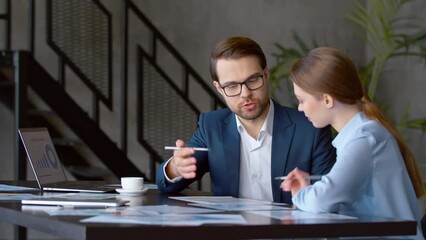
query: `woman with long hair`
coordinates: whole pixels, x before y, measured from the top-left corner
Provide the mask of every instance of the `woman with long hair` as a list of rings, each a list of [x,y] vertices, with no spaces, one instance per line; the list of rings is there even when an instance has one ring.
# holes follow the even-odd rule
[[[366,94],[362,85],[357,69],[351,60],[343,53],[335,48],[327,47],[321,47],[312,50],[292,66],[290,78],[293,84],[295,96],[298,100],[298,110],[303,112],[316,128],[321,128],[330,124],[338,133],[333,141],[333,145],[337,151],[336,163],[328,174],[323,176],[320,180],[311,185],[308,174],[299,169],[294,169],[282,183],[281,188],[285,191],[291,191],[293,204],[300,210],[312,212],[335,212],[343,214],[363,214],[419,221],[419,210],[417,198],[424,194],[423,183],[414,158],[407,145],[396,129],[379,108]],[[417,238],[423,238],[421,232],[418,227]]]

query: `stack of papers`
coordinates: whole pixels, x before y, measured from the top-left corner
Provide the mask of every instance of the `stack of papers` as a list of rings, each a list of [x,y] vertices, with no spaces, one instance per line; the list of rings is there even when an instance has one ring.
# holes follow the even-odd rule
[[[189,197],[170,197],[168,198],[182,201],[189,202],[190,205],[199,207],[208,208],[226,211],[250,211],[273,210],[291,210],[293,206],[286,204],[282,203],[278,203],[266,201],[256,200],[250,199],[236,198],[229,196],[191,196]]]
[[[102,199],[104,200],[96,199],[84,199],[76,200],[78,199],[57,198],[35,198],[31,199],[25,199],[21,201],[22,204],[43,205],[69,206],[95,207],[114,207],[121,206],[127,203],[128,201],[119,200],[115,199]]]
[[[102,196],[89,196],[85,197],[85,195],[73,194],[67,194],[63,195],[59,195],[50,197],[41,197],[26,199],[21,200],[21,203],[25,205],[39,205],[62,206],[70,206],[91,207],[116,207],[125,205],[129,201],[125,200],[117,199],[115,197],[106,195]]]

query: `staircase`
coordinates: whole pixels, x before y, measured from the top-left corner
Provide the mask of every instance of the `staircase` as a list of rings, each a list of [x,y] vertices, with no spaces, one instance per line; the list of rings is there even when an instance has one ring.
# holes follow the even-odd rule
[[[200,102],[208,102],[208,111],[226,106],[222,101],[179,53],[130,0],[119,1],[122,11],[119,19],[115,18],[100,1],[92,0],[47,1],[45,6],[46,12],[46,44],[57,56],[58,64],[54,66],[40,62],[34,53],[35,37],[29,38],[29,51],[11,51],[9,45],[0,54],[0,102],[7,106],[15,114],[16,128],[25,127],[48,127],[61,160],[70,173],[77,179],[104,179],[110,177],[133,176],[144,176],[147,181],[154,181],[156,166],[171,154],[163,150],[164,145],[173,144],[176,138],[189,138],[196,127],[198,114],[207,109],[200,110]],[[119,81],[112,79],[112,25],[113,21],[120,21],[122,28],[121,44],[122,56],[120,56],[121,72]],[[135,43],[129,40],[129,14],[137,17],[137,21],[149,32],[148,37],[144,42]],[[113,138],[105,132],[105,124],[101,111],[108,111],[119,115],[120,123],[112,126],[119,130],[119,138]],[[82,99],[80,95],[75,96],[66,87],[77,78],[90,92],[88,99]],[[180,66],[178,73],[174,73],[165,65],[159,64],[160,48]],[[41,2],[30,1],[28,28],[31,36],[38,34],[34,31],[35,17],[35,5]],[[17,176],[20,180],[25,178],[25,156],[17,141],[19,167]],[[96,156],[105,168],[98,168],[80,152],[78,148],[86,148]],[[13,18],[13,13],[9,12],[0,15],[7,26]],[[191,99],[191,91],[204,92],[202,101]],[[46,109],[40,107],[29,92],[33,92],[47,105]],[[139,148],[148,153],[149,158],[140,158],[135,148]],[[132,59],[129,55],[129,47],[137,50],[136,58]],[[135,165],[138,161],[146,162],[148,168]],[[70,129],[74,136],[69,136],[66,129]],[[64,125],[56,124],[59,119]],[[129,64],[136,67],[129,70]],[[56,71],[57,77],[50,75]],[[133,80],[129,75],[136,76]]]
[[[117,177],[126,176],[141,176],[146,177],[144,173],[137,169],[115,143],[111,141],[93,120],[74,101],[64,90],[37,62],[29,52],[19,51],[17,52],[2,52],[2,72],[10,72],[14,69],[15,81],[12,81],[3,74],[3,78],[1,86],[2,97],[2,101],[6,104],[9,109],[13,110],[16,106],[15,102],[18,102],[20,106],[29,106],[22,121],[21,127],[37,127],[44,126],[48,128],[56,146],[60,159],[75,177],[81,180],[85,179],[96,180],[103,179],[108,172],[95,168],[91,168],[84,158],[75,150],[76,141],[71,139],[64,138],[49,120],[49,116],[59,117],[73,130],[84,143],[85,146],[91,149],[102,161]],[[27,83],[50,107],[51,111],[36,109],[31,105],[26,94],[20,94],[14,91],[16,79],[18,76],[26,79],[19,83]],[[23,90],[28,87],[22,86]]]

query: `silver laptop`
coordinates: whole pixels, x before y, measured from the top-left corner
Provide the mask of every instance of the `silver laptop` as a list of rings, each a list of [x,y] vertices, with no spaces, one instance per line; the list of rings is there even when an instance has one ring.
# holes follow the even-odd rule
[[[23,128],[18,130],[20,137],[22,141],[29,161],[40,189],[46,191],[86,192],[102,193],[105,192],[113,192],[117,186],[109,185],[103,181],[71,181],[67,180],[62,164],[58,157],[47,128]]]

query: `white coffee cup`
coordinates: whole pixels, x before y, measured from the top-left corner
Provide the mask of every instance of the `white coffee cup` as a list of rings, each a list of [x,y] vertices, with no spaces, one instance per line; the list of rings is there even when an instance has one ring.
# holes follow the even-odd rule
[[[121,185],[124,190],[142,190],[144,186],[144,181],[143,177],[122,177],[121,180]]]

